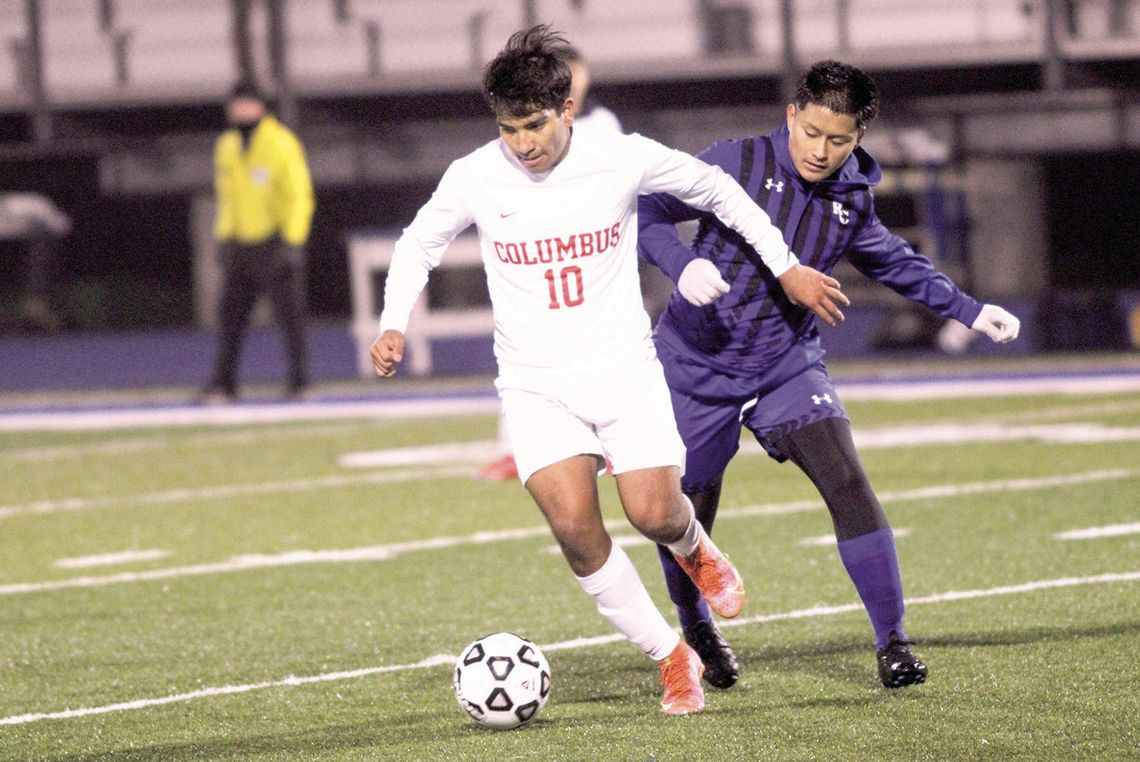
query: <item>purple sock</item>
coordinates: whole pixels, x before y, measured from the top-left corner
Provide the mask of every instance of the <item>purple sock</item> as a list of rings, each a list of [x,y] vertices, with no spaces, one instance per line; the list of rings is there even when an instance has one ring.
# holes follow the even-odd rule
[[[669,549],[659,545],[658,552],[663,569],[669,595],[675,605],[682,628],[690,627],[700,621],[712,622],[712,617],[710,609],[692,581],[676,561]]]
[[[881,648],[887,644],[891,630],[895,631],[901,638],[906,639],[902,624],[904,612],[904,602],[900,570],[892,530],[888,527],[839,542],[838,548],[841,559],[851,578],[865,607],[875,633],[876,647]]]

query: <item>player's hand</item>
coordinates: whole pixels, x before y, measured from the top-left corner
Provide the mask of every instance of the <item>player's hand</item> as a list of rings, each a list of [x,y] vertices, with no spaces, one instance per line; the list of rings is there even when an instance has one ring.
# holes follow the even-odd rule
[[[1018,318],[999,306],[985,303],[979,315],[970,328],[985,334],[995,342],[1007,343],[1017,338],[1020,328],[1020,322]]]
[[[715,264],[707,259],[697,258],[690,262],[683,270],[678,280],[678,290],[687,301],[697,306],[705,306],[729,291],[730,287],[721,275]]]
[[[850,300],[840,289],[840,282],[832,277],[807,266],[796,264],[777,278],[785,293],[793,304],[813,312],[832,327],[844,320],[844,315],[838,305],[850,306]]]
[[[396,366],[402,359],[405,341],[403,333],[396,330],[386,330],[378,337],[371,346],[370,353],[375,369],[378,375],[386,378],[394,376],[396,372]]]

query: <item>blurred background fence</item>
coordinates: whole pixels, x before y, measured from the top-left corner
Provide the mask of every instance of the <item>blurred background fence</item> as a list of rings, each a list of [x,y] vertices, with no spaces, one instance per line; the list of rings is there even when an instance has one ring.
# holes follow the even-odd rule
[[[837,57],[869,70],[883,89],[884,109],[864,142],[888,170],[876,201],[885,220],[980,298],[1002,301],[1023,316],[1027,338],[1005,352],[1135,348],[1140,345],[1140,83],[1140,0],[371,0],[0,0],[0,192],[41,193],[72,220],[52,276],[54,323],[36,322],[20,310],[28,235],[0,224],[0,338],[9,337],[0,388],[43,383],[29,368],[13,370],[30,338],[51,329],[69,336],[166,329],[196,343],[212,325],[218,280],[210,237],[212,144],[223,123],[222,100],[235,78],[252,73],[274,90],[277,112],[300,133],[309,154],[318,203],[308,261],[308,305],[324,339],[351,342],[350,240],[398,232],[426,199],[448,162],[496,135],[478,90],[479,70],[513,30],[544,21],[564,31],[592,62],[592,98],[617,112],[625,127],[694,153],[719,138],[766,132],[779,122],[798,73],[818,58]],[[865,312],[833,353],[933,348],[936,327],[881,288],[867,288],[853,270],[838,273]],[[442,373],[488,369],[489,348],[472,367],[435,363]],[[326,376],[354,373],[351,350],[344,368],[330,361]],[[431,298],[447,304],[449,288]]]

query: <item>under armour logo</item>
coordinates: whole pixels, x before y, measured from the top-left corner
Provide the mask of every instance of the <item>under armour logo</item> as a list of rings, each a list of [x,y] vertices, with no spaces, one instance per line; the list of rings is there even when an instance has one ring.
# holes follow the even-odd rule
[[[815,405],[820,405],[825,402],[829,404],[834,403],[829,393],[824,393],[823,395],[819,395],[813,394],[811,398]]]
[[[774,190],[782,193],[784,185],[784,181],[776,181],[772,178],[767,178],[764,187],[769,190]]]
[[[838,216],[841,224],[845,225],[849,223],[849,211],[843,208],[842,202],[833,202],[833,213]]]

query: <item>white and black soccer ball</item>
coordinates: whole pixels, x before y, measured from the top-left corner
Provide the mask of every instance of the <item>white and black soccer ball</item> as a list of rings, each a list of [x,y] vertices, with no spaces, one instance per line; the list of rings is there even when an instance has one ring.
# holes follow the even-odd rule
[[[497,632],[476,639],[463,650],[456,663],[453,678],[455,694],[461,708],[480,725],[503,730],[517,727],[532,721],[549,698],[551,686],[550,670],[546,657],[533,642],[509,632]]]

